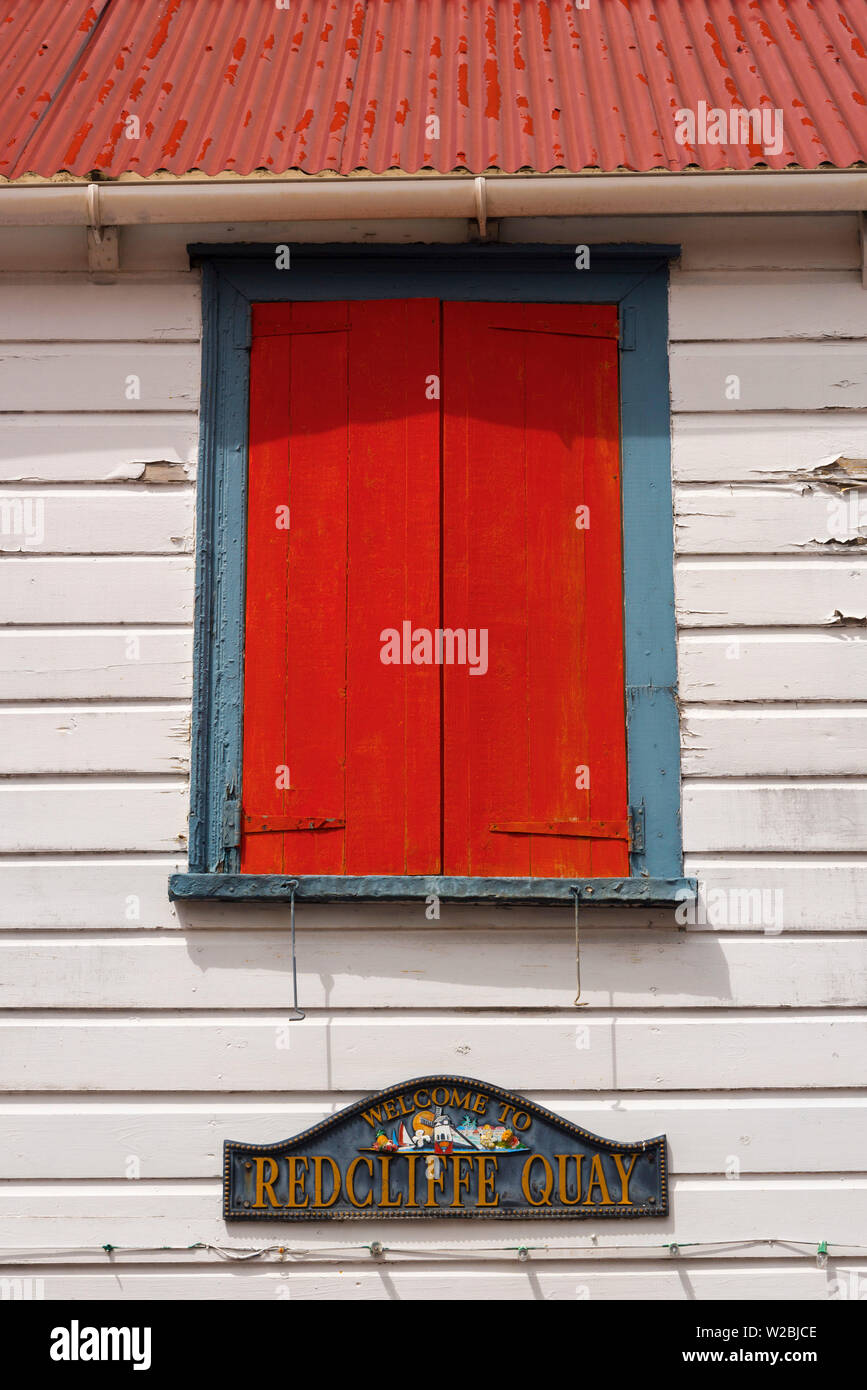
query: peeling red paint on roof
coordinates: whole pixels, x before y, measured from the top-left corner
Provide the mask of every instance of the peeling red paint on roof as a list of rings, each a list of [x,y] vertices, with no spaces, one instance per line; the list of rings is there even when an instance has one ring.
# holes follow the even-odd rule
[[[0,177],[133,173],[303,172],[502,170],[650,169],[850,166],[867,160],[867,6],[863,0],[592,0],[586,9],[566,0],[287,0],[260,0],[0,0]],[[698,111],[701,102],[709,108],[782,111],[783,127],[779,151],[748,142],[683,144],[676,139],[678,110]]]

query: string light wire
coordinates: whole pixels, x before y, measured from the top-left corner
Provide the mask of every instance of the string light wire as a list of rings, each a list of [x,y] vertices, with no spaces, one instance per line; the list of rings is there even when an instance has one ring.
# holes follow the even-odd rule
[[[657,1250],[677,1259],[686,1251],[741,1250],[757,1246],[803,1247],[803,1254],[814,1253],[819,1264],[829,1258],[854,1258],[867,1254],[867,1247],[842,1243],[777,1237],[729,1241],[673,1241],[650,1245],[623,1244],[578,1246],[527,1245],[479,1247],[387,1247],[378,1242],[354,1245],[307,1247],[272,1244],[260,1247],[226,1246],[199,1240],[188,1245],[136,1246],[117,1245],[107,1242],[99,1246],[0,1248],[0,1263],[38,1265],[53,1257],[103,1254],[110,1260],[113,1255],[180,1253],[208,1251],[229,1262],[245,1262],[274,1256],[282,1260],[322,1262],[332,1259],[343,1261],[352,1256],[399,1262],[403,1259],[433,1260],[438,1258],[466,1260],[516,1258],[523,1262],[535,1254],[553,1258],[593,1257],[616,1252],[636,1256]]]

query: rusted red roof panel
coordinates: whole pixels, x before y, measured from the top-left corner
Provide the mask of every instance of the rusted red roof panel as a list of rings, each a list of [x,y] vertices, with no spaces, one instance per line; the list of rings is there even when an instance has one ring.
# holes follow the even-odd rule
[[[867,159],[867,4],[860,0],[537,0],[0,0],[0,178],[140,174],[333,172],[374,171],[653,169],[850,166]],[[765,111],[765,126],[739,127],[731,111]]]

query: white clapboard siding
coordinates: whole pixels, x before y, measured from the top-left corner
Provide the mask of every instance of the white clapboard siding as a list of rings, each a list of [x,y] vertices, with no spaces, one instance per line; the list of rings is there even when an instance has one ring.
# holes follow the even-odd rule
[[[867,1209],[867,1177],[804,1177],[776,1178],[742,1176],[738,1181],[709,1177],[675,1177],[670,1186],[671,1213],[665,1218],[637,1218],[621,1224],[603,1218],[575,1220],[510,1220],[501,1227],[485,1221],[413,1220],[352,1222],[306,1221],[301,1225],[260,1219],[246,1227],[234,1224],[228,1233],[221,1217],[221,1185],[217,1181],[4,1183],[0,1191],[0,1250],[47,1245],[61,1251],[84,1245],[92,1259],[105,1262],[104,1244],[133,1247],[140,1263],[141,1247],[176,1246],[176,1256],[188,1261],[190,1244],[205,1241],[225,1248],[276,1245],[301,1251],[345,1252],[369,1267],[371,1241],[387,1245],[390,1259],[419,1258],[416,1252],[449,1250],[455,1255],[499,1249],[513,1259],[516,1245],[534,1246],[533,1260],[567,1251],[610,1260],[667,1256],[667,1243],[756,1242],[744,1254],[756,1259],[815,1259],[816,1246],[826,1240],[838,1255],[859,1255]],[[704,1253],[719,1259],[718,1249]]]
[[[674,478],[683,483],[742,481],[760,483],[792,477],[819,484],[830,461],[840,458],[856,461],[848,466],[856,476],[867,474],[867,414],[855,412],[824,410],[820,412],[767,413],[675,415],[672,420],[672,466]],[[835,472],[845,481],[847,469],[840,465]]]
[[[810,855],[800,851],[784,856],[750,854],[742,858],[716,857],[710,854],[687,854],[683,872],[699,880],[699,898],[694,908],[687,907],[686,915],[689,931],[730,931],[772,915],[774,922],[768,925],[790,932],[843,932],[858,933],[867,931],[867,857],[846,860]],[[745,891],[749,894],[746,913],[742,908]]]
[[[184,276],[151,276],[136,278],[126,275],[103,285],[88,277],[57,276],[17,277],[13,284],[0,277],[0,313],[6,340],[55,342],[71,338],[104,342],[198,340],[201,330],[200,289],[198,274],[191,272]]]
[[[258,1091],[327,1089],[371,1092],[394,1083],[396,1075],[470,1074],[511,1089],[603,1090],[655,1088],[692,1091],[709,1085],[722,1089],[852,1088],[862,1085],[867,1032],[867,1013],[855,1011],[765,1011],[578,1013],[574,1010],[550,1015],[414,1013],[399,1011],[310,1014],[303,1023],[288,1023],[285,1013],[179,1017],[150,1015],[129,1019],[91,1015],[11,1016],[0,1019],[0,1089],[15,1091]]]
[[[129,852],[176,852],[186,846],[188,798],[187,783],[134,781],[121,782],[93,778],[77,783],[39,781],[0,782],[0,849],[1,853],[102,851]]]
[[[24,625],[100,623],[109,624],[181,624],[193,621],[193,560],[191,556],[117,558],[108,557],[62,558],[31,556],[2,558],[2,602],[0,622],[10,625]]]
[[[867,850],[867,782],[851,780],[822,781],[806,778],[795,781],[783,780],[766,784],[738,779],[707,781],[688,779],[683,784],[683,844],[686,851],[754,851],[781,852],[792,850],[835,853]]]
[[[192,1099],[158,1095],[139,1101],[118,1097],[103,1101],[73,1096],[12,1098],[0,1102],[0,1167],[5,1179],[112,1179],[127,1176],[129,1156],[136,1158],[143,1179],[220,1178],[223,1141],[242,1137],[248,1143],[271,1143],[299,1134],[340,1111],[362,1095],[310,1095],[293,1100],[199,1095]],[[587,1094],[534,1092],[528,1097],[578,1126],[608,1138],[631,1142],[662,1132],[667,1135],[670,1171],[677,1174],[866,1172],[867,1168],[864,1128],[867,1121],[867,1098],[842,1095],[699,1093],[677,1096],[654,1091],[639,1095],[621,1092],[610,1099]]]
[[[679,560],[674,571],[679,622],[685,627],[837,625],[846,631],[845,619],[853,619],[863,627],[867,614],[867,563],[863,559],[840,556],[833,559],[716,561],[711,559]]]
[[[189,697],[192,686],[192,635],[190,630],[80,629],[14,630],[0,629],[0,701],[54,700],[147,699],[176,699]]]
[[[188,934],[105,937],[0,937],[0,1009],[279,1009],[288,1003],[292,961],[288,931],[200,932]],[[310,1009],[498,1009],[564,1009],[574,1001],[574,934],[566,919],[558,931],[419,931],[404,937],[372,929],[347,933],[319,926],[297,932],[299,995]],[[593,933],[582,942],[582,1004],[602,1008],[692,1008],[859,1007],[867,998],[867,936],[778,939],[774,936],[632,933],[625,930]],[[781,928],[769,909],[767,929]]]
[[[669,332],[671,341],[725,341],[797,339],[867,339],[867,309],[859,275],[854,269],[848,272],[786,271],[690,272],[674,269],[671,278]]]
[[[867,354],[863,343],[816,342],[762,343],[673,343],[670,352],[671,395],[672,409],[683,412],[721,412],[785,410],[864,409],[867,405]],[[728,379],[737,376],[739,396],[728,400],[726,393]]]
[[[89,489],[68,487],[61,490],[0,490],[0,551],[47,555],[81,555],[172,554],[192,551],[193,542],[194,497],[191,488],[163,487],[146,489]]]
[[[621,244],[631,242],[682,246],[681,266],[685,269],[723,269],[739,271],[763,269],[859,270],[861,263],[857,216],[832,215],[700,216],[502,218],[499,239],[506,242],[560,242],[570,244]],[[137,229],[129,228],[124,231],[125,238]],[[299,229],[301,241],[310,234]]]
[[[719,635],[689,632],[681,633],[678,646],[679,692],[682,701],[726,703],[757,701],[845,701],[867,690],[867,631],[842,627],[826,632],[782,633],[733,632]]]
[[[682,769],[685,774],[719,777],[758,775],[786,776],[863,774],[867,768],[867,705],[852,704],[822,708],[769,708],[765,706],[734,709],[685,709],[682,718]]]
[[[57,705],[46,708],[0,708],[0,776],[43,774],[132,773],[186,773],[190,768],[190,706],[119,705],[106,707]]]
[[[639,1268],[619,1268],[616,1259],[606,1264],[560,1258],[555,1265],[536,1258],[518,1268],[512,1250],[501,1259],[433,1259],[395,1264],[390,1258],[369,1270],[359,1263],[309,1266],[295,1259],[270,1268],[262,1261],[236,1263],[228,1273],[225,1269],[131,1266],[112,1257],[111,1269],[75,1268],[46,1262],[45,1266],[5,1265],[3,1271],[10,1298],[56,1301],[283,1301],[485,1301],[621,1301],[702,1301],[725,1300],[814,1302],[863,1298],[867,1283],[867,1267],[851,1258],[842,1262],[832,1257],[825,1269],[818,1269],[815,1259],[790,1260],[785,1264],[715,1260],[665,1257],[665,1264],[646,1259]]]
[[[75,930],[174,929],[237,932],[286,930],[285,903],[168,902],[168,874],[184,870],[178,860],[101,858],[85,856],[3,860],[3,892],[0,896],[0,930]],[[691,931],[867,932],[867,858],[833,859],[790,853],[777,856],[750,854],[742,859],[691,854],[685,861],[685,873],[700,880],[702,894],[716,893],[706,910],[676,909]],[[421,903],[304,904],[303,913],[308,925],[340,933],[369,932],[372,928],[402,934],[431,930]],[[584,931],[633,932],[651,927],[668,932],[679,929],[675,909],[587,907],[581,909]],[[515,928],[515,909],[442,902],[439,929],[461,935],[470,930],[508,931]],[[533,941],[539,933],[561,931],[569,910],[565,906],[530,908],[520,916],[521,927]],[[782,893],[782,911],[778,911],[777,893]]]
[[[105,482],[146,480],[156,465],[165,477],[186,480],[196,456],[197,416],[191,412],[140,414],[95,411],[78,414],[6,414],[0,434],[0,483]]]
[[[0,350],[0,411],[166,411],[194,408],[198,397],[200,373],[199,345],[184,343],[78,343],[32,344],[6,341]]]
[[[4,859],[0,868],[4,890],[0,894],[0,929],[18,929],[117,930],[125,928],[171,928],[179,926],[174,906],[167,898],[168,875],[186,870],[183,858],[149,858],[145,859],[97,858],[78,855],[69,858],[53,859],[30,857],[20,860]]]
[[[675,501],[675,546],[679,554],[758,554],[820,552],[824,548],[839,548],[856,543],[867,545],[867,487],[844,494],[803,484],[785,486],[741,487],[727,486],[679,487]]]

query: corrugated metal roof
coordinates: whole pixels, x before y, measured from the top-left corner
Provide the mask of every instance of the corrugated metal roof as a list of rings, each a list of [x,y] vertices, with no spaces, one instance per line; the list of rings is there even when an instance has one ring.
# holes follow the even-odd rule
[[[850,166],[867,158],[867,8],[863,0],[584,0],[473,0],[33,0],[0,0],[0,177],[102,176],[185,174],[387,171],[652,169]],[[750,145],[727,126],[723,143],[711,143],[720,130],[704,109],[768,109],[765,140]],[[691,146],[676,139],[678,109],[698,114]],[[775,142],[770,112],[781,112],[783,138]]]

